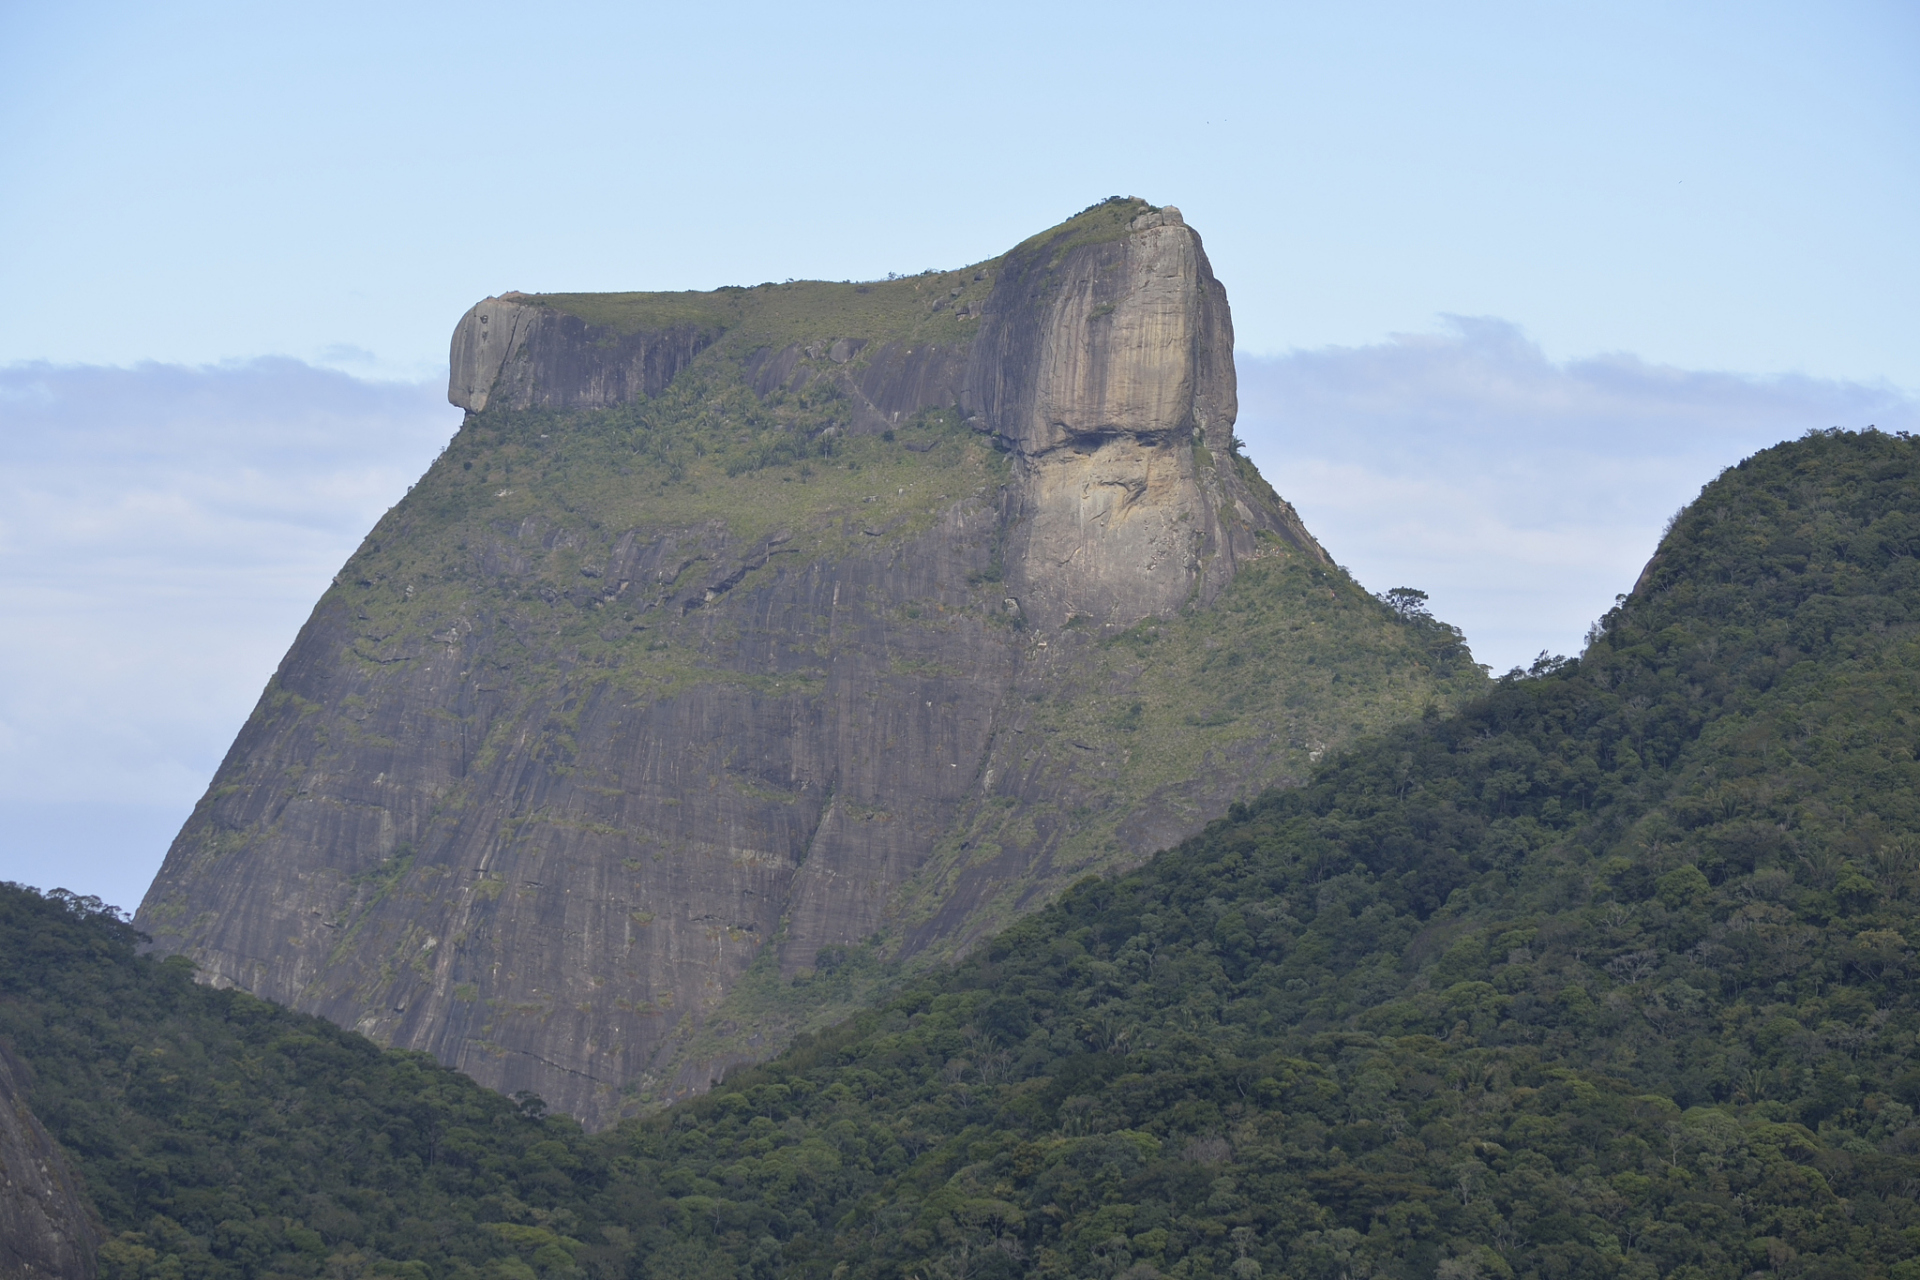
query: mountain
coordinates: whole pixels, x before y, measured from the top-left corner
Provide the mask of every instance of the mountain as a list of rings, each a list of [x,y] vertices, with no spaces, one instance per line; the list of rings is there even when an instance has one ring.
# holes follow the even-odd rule
[[[916,966],[949,960],[1082,877],[1134,865],[1267,787],[1300,782],[1329,748],[1485,686],[1455,630],[1376,601],[1339,570],[1237,448],[1231,316],[1198,237],[1175,210],[1115,198],[976,267],[866,284],[792,282],[687,294],[501,295],[471,309],[453,337],[450,395],[469,415],[444,454],[378,525],[324,594],[171,850],[137,917],[162,953],[190,956],[204,976],[438,1058],[505,1092],[529,1090],[593,1125],[704,1087],[728,1065],[767,1057],[799,1030],[835,1023]]]
[[[927,968],[891,999],[678,1107],[598,1133],[314,1018],[191,981],[191,965],[141,953],[139,935],[96,903],[0,887],[0,1035],[32,1072],[31,1105],[82,1175],[111,1236],[100,1252],[105,1280],[336,1275],[558,1280],[1067,1276],[1202,1277],[1912,1277],[1920,1274],[1920,1007],[1912,979],[1920,912],[1920,441],[1835,431],[1764,451],[1720,476],[1676,521],[1640,581],[1575,659],[1544,660],[1451,713],[1436,711],[1327,757],[1305,787],[1267,793],[1130,873],[1086,880],[949,966]]]

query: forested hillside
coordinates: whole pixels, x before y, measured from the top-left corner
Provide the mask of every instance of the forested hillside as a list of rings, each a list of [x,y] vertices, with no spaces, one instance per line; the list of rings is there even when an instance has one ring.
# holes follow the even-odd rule
[[[36,1070],[35,1109],[84,1170],[111,1231],[106,1276],[407,1275],[900,1278],[1075,1277],[1920,1276],[1920,1025],[1910,940],[1919,936],[1920,442],[1876,434],[1826,433],[1768,450],[1727,472],[1679,517],[1641,583],[1599,626],[1581,659],[1545,659],[1455,715],[1438,714],[1327,761],[1308,787],[1267,796],[1125,878],[1087,882],[948,970],[690,1104],[591,1138],[430,1065],[134,957],[128,929],[86,905],[9,892],[0,919],[0,1029]]]
[[[1582,661],[1545,660],[1456,717],[1437,717],[1344,755],[1304,789],[1272,796],[1118,882],[1090,883],[919,991],[669,1117],[640,1147],[679,1206],[688,1250],[712,1240],[738,1259],[780,1255],[820,1274],[897,1275],[1699,1276],[1920,1274],[1920,1126],[1911,940],[1920,926],[1919,770],[1920,443],[1889,436],[1828,434],[1773,448],[1728,472],[1680,517],[1636,592],[1605,619]]]

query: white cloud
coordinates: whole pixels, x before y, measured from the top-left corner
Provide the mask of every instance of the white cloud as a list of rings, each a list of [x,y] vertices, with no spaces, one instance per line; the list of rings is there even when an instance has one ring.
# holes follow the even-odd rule
[[[8,625],[0,631],[0,878],[71,887],[131,907],[325,584],[378,516],[414,481],[459,423],[438,382],[380,383],[284,358],[202,368],[0,367],[0,593]],[[1574,650],[1586,625],[1630,585],[1668,516],[1721,468],[1757,448],[1826,425],[1920,427],[1914,402],[1889,389],[1802,379],[1755,379],[1653,367],[1624,356],[1553,364],[1509,324],[1459,319],[1445,334],[1241,361],[1242,432],[1256,461],[1334,554],[1374,590],[1407,584],[1431,591],[1438,614],[1464,627],[1481,659],[1503,669],[1543,649]]]
[[[1510,323],[1449,316],[1447,331],[1365,346],[1239,359],[1242,434],[1249,453],[1332,553],[1373,590],[1408,584],[1431,592],[1436,613],[1464,629],[1480,660],[1499,670],[1529,661],[1541,649],[1575,653],[1587,626],[1629,588],[1671,514],[1725,467],[1760,448],[1827,426],[1920,429],[1920,405],[1893,388],[1795,377],[1756,378],[1655,366],[1621,354],[1555,364]]]
[[[73,887],[131,906],[326,582],[383,510],[404,493],[459,423],[437,384],[377,384],[287,359],[200,368],[146,364],[132,369],[30,365],[0,369],[0,589],[8,620],[0,646],[0,878]]]

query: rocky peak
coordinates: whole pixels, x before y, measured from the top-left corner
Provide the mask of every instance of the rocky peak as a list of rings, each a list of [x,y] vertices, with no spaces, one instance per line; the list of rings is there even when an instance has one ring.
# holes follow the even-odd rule
[[[1249,499],[1230,457],[1237,404],[1230,311],[1197,235],[1172,206],[1145,210],[1126,221],[1124,233],[1090,237],[1072,224],[1014,250],[1003,262],[968,369],[967,400],[1017,453],[1020,481],[1016,563],[1029,614],[1046,626],[1077,616],[1120,627],[1216,595],[1264,528],[1312,556],[1322,553],[1290,513]]]
[[[1216,343],[1231,351],[1232,337],[1223,291],[1214,279],[1196,233],[1156,210],[1134,219],[1122,235],[1077,245],[1071,230],[1018,248],[1002,264],[968,371],[968,398],[995,430],[1030,458],[1070,445],[1093,445],[1121,435],[1152,444],[1186,438],[1197,428],[1231,429],[1235,377],[1230,361],[1219,367],[1205,358]],[[1200,422],[1201,414],[1224,421]]]

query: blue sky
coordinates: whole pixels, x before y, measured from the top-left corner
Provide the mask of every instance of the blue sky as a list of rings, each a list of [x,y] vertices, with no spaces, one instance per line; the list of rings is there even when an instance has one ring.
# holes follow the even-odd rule
[[[458,424],[439,386],[451,323],[477,297],[507,289],[696,288],[799,276],[859,278],[983,259],[1108,193],[1179,203],[1203,235],[1235,308],[1250,451],[1336,555],[1370,586],[1420,585],[1496,668],[1564,649],[1633,577],[1671,511],[1742,453],[1817,426],[1916,428],[1920,340],[1920,8],[1908,3],[951,6],[257,5],[166,3],[0,7],[0,255],[13,299],[0,313],[0,646],[0,878],[66,882],[131,905],[328,575]]]
[[[1441,311],[1519,322],[1556,359],[1619,350],[1683,367],[1890,380],[1920,389],[1910,301],[1920,290],[1920,9],[1909,1],[1527,3],[778,5],[109,2],[75,3],[0,6],[0,226],[15,305],[0,316],[0,360],[197,362],[272,353],[428,372],[463,307],[502,289],[697,288],[798,276],[863,278],[985,258],[1097,198],[1121,192],[1179,204],[1205,233],[1250,352],[1369,342],[1430,328]]]

